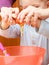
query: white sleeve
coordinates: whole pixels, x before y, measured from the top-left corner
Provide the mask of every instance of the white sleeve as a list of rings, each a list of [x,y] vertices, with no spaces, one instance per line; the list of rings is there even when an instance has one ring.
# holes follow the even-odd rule
[[[0,29],[0,36],[3,36],[7,38],[15,38],[19,36],[20,36],[20,27],[17,23],[16,25],[12,25],[6,30],[4,30]]]
[[[49,18],[47,18],[47,19],[42,21],[38,32],[41,34],[42,34],[48,38],[49,38]]]

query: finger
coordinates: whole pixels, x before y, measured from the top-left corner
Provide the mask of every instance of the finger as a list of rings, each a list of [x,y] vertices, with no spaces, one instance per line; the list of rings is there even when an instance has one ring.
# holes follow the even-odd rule
[[[15,13],[18,14],[19,12],[19,8],[15,8]]]
[[[34,15],[34,22],[35,28],[37,26],[38,16],[38,14],[36,12]]]
[[[21,23],[25,18],[27,14],[25,11],[23,14],[22,12],[22,16],[21,14],[20,18]]]
[[[16,19],[18,15],[14,14],[11,14],[11,17]]]
[[[23,9],[18,15],[17,19],[20,19],[21,14],[25,11]]]
[[[10,25],[12,25],[16,24],[15,20],[13,18],[11,23],[10,21]]]
[[[24,21],[23,20],[26,16],[28,12],[26,11],[28,10],[24,10],[20,12],[18,16],[18,18],[20,21]]]
[[[18,16],[19,12],[19,8],[13,8],[12,11],[12,17],[15,18]]]
[[[31,17],[33,16],[33,12],[30,12],[26,17],[25,19],[27,23],[28,22],[31,21]]]

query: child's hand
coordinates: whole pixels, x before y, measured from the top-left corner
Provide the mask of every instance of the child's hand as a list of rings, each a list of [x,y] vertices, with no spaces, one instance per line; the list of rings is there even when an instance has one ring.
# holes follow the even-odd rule
[[[8,8],[9,7],[2,7],[1,10],[1,18],[2,18],[1,23],[1,27],[2,29],[6,29],[10,26],[9,22],[10,24],[9,19],[9,13],[10,15]]]
[[[21,22],[25,20],[27,22],[29,22],[30,21],[32,16],[33,16],[34,12],[36,9],[36,8],[32,6],[28,6],[27,8],[22,10],[18,15],[18,18],[20,21]]]
[[[21,22],[26,21],[26,23],[30,22],[33,15],[34,19],[33,17],[33,21],[36,25],[36,21],[37,23],[38,19],[41,20],[47,18],[47,16],[49,16],[48,12],[49,14],[49,9],[43,9],[39,7],[38,8],[36,7],[30,6],[24,9],[19,13],[18,18],[20,21]],[[34,25],[34,24],[33,23],[33,25]]]
[[[38,12],[36,13],[37,10],[40,10],[38,8],[31,6],[27,7],[26,9],[24,9],[19,13],[18,18],[20,20],[20,22],[22,22],[25,21],[27,24],[31,24],[31,26],[34,26],[34,27],[39,27],[40,24],[37,25],[38,22],[39,22],[39,19],[38,19]],[[31,22],[29,23],[29,22]],[[38,21],[38,22],[37,22]]]
[[[11,8],[4,7],[2,8],[1,9],[1,15],[2,19],[1,23],[2,21],[1,25],[3,29],[5,29],[9,27],[10,25],[15,23],[15,20],[12,18],[16,18],[19,12],[19,9],[17,8],[13,8],[9,7]]]
[[[2,18],[6,16],[6,15],[10,16],[14,18],[16,18],[19,12],[19,8],[15,8],[9,7],[10,8],[6,7],[2,7],[1,10],[1,16]]]
[[[36,10],[38,10],[38,8],[31,6],[27,7],[26,9],[24,9],[19,13],[18,18],[20,21],[21,22],[25,21],[27,24],[32,24],[30,25],[34,27],[39,27],[40,25],[40,21],[39,23],[40,20],[38,18],[38,11],[36,14]],[[30,22],[31,23],[29,23],[29,22]]]

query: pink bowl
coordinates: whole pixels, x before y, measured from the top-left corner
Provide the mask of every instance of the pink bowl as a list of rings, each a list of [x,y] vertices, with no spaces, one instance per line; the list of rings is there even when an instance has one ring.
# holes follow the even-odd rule
[[[39,47],[29,46],[7,46],[9,47],[5,47],[7,51],[10,55],[11,56],[1,56],[3,55],[1,51],[0,52],[0,65],[41,65],[44,57],[45,51],[45,49]]]

